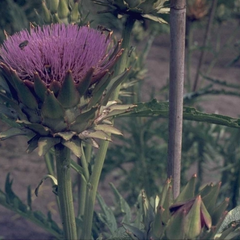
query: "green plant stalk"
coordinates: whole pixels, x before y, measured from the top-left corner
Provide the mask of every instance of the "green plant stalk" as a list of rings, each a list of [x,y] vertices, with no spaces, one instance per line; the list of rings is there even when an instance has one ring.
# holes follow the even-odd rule
[[[78,216],[76,216],[80,219],[84,216],[86,205],[86,198],[87,188],[87,184],[81,175],[78,175],[78,206]],[[82,230],[83,230],[82,226],[80,228],[79,226],[77,230],[78,240],[82,234]]]
[[[70,162],[71,162],[70,155],[70,150],[60,143],[61,144],[59,144],[55,146],[56,165],[57,172],[58,188],[58,196],[59,198],[62,215],[62,221],[64,234],[64,238],[68,240],[72,240],[77,239],[77,235],[75,218],[73,202],[72,190],[72,186]]]
[[[85,151],[86,162],[89,163],[90,163],[92,151],[92,146],[90,144],[86,144]]]
[[[84,150],[82,145],[81,144],[81,149],[82,155],[80,159],[81,166],[83,167],[83,171],[85,179],[88,181],[89,177],[89,173],[87,160],[86,159]]]
[[[144,132],[142,127],[141,127],[143,124],[143,118],[137,118],[137,125],[140,127],[139,132],[139,150],[138,148],[139,155],[139,159],[141,163],[140,166],[139,172],[139,176],[143,176],[144,188],[145,191],[147,196],[150,196],[151,188],[149,180],[149,175],[146,161],[146,157],[144,139]]]
[[[109,142],[105,141],[101,141],[101,145],[96,157],[96,161],[94,165],[92,173],[89,180],[89,183],[87,191],[87,198],[85,212],[83,222],[83,227],[84,231],[81,238],[79,239],[91,239],[92,225],[93,216],[97,190],[99,181],[103,166],[107,151],[109,143]]]
[[[81,146],[81,150],[82,154],[81,158],[78,158],[78,162],[83,168],[83,169],[84,174],[85,180],[82,175],[78,175],[78,217],[79,219],[83,217],[86,207],[86,198],[87,188],[87,184],[86,179],[88,182],[89,178],[88,164],[86,159],[84,150],[82,144]],[[78,233],[77,231],[78,237],[78,239],[81,235],[82,233],[82,228],[78,228]]]
[[[105,141],[101,141],[100,148],[96,157],[96,161],[94,165],[92,173],[90,177],[89,184],[87,192],[86,205],[85,212],[83,220],[83,226],[84,232],[81,239],[91,239],[92,226],[93,216],[97,190],[101,173],[109,144],[109,142]],[[124,51],[122,55],[116,65],[115,70],[115,75],[117,75],[124,71],[128,64],[128,50],[130,46],[130,40],[131,34],[135,20],[135,19],[129,16],[126,21],[125,25],[123,28],[122,37],[123,41],[122,43],[122,47]],[[112,100],[118,99],[120,87],[118,87],[114,92],[112,96]]]
[[[123,25],[122,37],[123,41],[122,42],[122,47],[124,50],[122,55],[118,62],[116,64],[115,71],[115,75],[117,75],[123,72],[128,65],[128,52],[130,47],[130,43],[131,33],[133,28],[134,22],[135,24],[135,19],[130,16],[129,16],[126,21],[124,27]],[[112,96],[112,100],[114,100],[118,99],[118,97],[121,85],[115,91]]]

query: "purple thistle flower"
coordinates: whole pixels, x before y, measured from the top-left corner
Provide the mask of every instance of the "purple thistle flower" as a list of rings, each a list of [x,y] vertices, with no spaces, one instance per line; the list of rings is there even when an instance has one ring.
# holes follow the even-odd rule
[[[129,69],[114,77],[108,73],[122,53],[121,40],[114,47],[110,39],[112,32],[105,34],[101,31],[74,25],[55,24],[53,25],[34,28],[29,32],[24,30],[6,39],[0,49],[0,73],[3,77],[0,88],[0,102],[6,113],[0,115],[8,119],[8,123],[13,126],[13,130],[2,135],[6,138],[15,135],[28,135],[33,138],[29,141],[29,153],[39,145],[39,154],[42,155],[55,145],[61,142],[74,152],[76,156],[80,157],[79,148],[81,141],[86,141],[94,146],[98,146],[94,139],[110,140],[110,134],[122,134],[112,126],[105,125],[103,121],[107,118],[111,118],[116,107],[118,113],[128,111],[132,105],[125,105],[120,110],[114,101],[111,105],[106,106],[114,90],[124,79]],[[16,127],[21,130],[16,131]]]
[[[5,40],[0,50],[1,61],[5,63],[9,67],[15,70],[20,79],[33,82],[34,76],[37,73],[42,80],[48,85],[54,80],[62,82],[66,74],[69,70],[72,72],[72,76],[75,83],[80,83],[90,69],[94,67],[91,83],[92,84],[100,80],[111,68],[123,51],[119,49],[120,43],[118,45],[116,53],[111,45],[110,35],[107,36],[101,32],[84,26],[79,28],[77,25],[54,24],[35,28],[30,31],[24,30],[9,37]]]

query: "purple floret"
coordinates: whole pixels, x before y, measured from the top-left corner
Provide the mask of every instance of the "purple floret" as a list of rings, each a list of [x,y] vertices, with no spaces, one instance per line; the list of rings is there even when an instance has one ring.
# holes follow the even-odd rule
[[[67,70],[71,70],[75,83],[78,83],[85,76],[89,69],[94,68],[93,78],[95,77],[104,75],[112,66],[118,57],[117,54],[113,57],[109,57],[114,49],[110,47],[111,43],[108,36],[99,31],[85,26],[80,28],[75,25],[54,24],[32,29],[30,34],[26,29],[7,38],[0,49],[0,55],[3,62],[16,71],[19,77],[23,80],[28,80],[33,81],[34,75],[37,72],[42,80],[48,84],[55,80],[61,82],[66,74]]]

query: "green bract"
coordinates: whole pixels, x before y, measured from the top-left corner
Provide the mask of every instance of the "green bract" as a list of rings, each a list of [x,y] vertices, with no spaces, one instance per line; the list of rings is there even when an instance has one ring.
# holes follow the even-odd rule
[[[81,4],[79,1],[65,0],[43,0],[42,3],[42,7],[41,11],[38,16],[39,16],[39,20],[40,22],[45,24],[56,23],[66,23],[64,24],[73,23],[77,23],[82,25],[84,24],[86,19],[83,18],[81,12]]]

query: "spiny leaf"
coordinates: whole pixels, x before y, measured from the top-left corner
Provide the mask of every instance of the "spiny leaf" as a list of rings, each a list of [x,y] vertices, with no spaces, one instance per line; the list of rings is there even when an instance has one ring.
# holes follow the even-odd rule
[[[143,240],[145,239],[144,232],[143,232],[137,228],[129,224],[123,223],[123,227],[125,228],[127,233],[130,233],[134,235],[132,236],[134,236],[139,240]]]
[[[184,120],[189,120],[201,122],[206,122],[236,128],[240,128],[240,119],[234,118],[228,116],[216,114],[209,114],[198,111],[195,108],[191,107],[184,107],[183,112],[183,116]],[[116,117],[126,116],[133,117],[131,116],[138,117],[136,116],[143,117],[147,117],[156,116],[166,118],[168,118],[169,112],[169,103],[167,102],[159,102],[155,99],[147,103],[138,103],[137,106],[124,113],[119,113]]]
[[[111,182],[110,185],[114,194],[115,198],[117,202],[117,204],[120,208],[121,212],[125,214],[125,216],[124,216],[122,221],[125,223],[130,223],[131,221],[131,210],[128,204],[127,203],[115,187]]]
[[[102,198],[99,194],[97,194],[97,198],[100,206],[103,212],[103,214],[99,214],[99,217],[103,223],[107,224],[106,225],[109,229],[112,235],[117,229],[117,223],[113,212],[112,211],[106,204]]]

